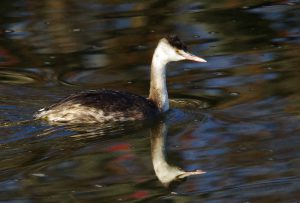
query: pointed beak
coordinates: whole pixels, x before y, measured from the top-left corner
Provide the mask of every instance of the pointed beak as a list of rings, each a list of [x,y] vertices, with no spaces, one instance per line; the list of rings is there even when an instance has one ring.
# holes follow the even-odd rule
[[[197,62],[208,62],[206,60],[200,57],[199,57],[187,52],[181,52],[181,55],[187,60],[189,60]]]
[[[194,175],[198,175],[206,173],[205,171],[199,170],[194,170],[196,171],[185,172],[181,174],[178,176],[177,177],[179,178],[183,178]]]

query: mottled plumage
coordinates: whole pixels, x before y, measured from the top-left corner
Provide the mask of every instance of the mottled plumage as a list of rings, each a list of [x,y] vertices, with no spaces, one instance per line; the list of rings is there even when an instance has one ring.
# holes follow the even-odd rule
[[[117,121],[138,120],[142,120],[146,118],[150,118],[158,114],[159,110],[153,102],[141,96],[134,94],[126,92],[110,90],[98,90],[94,91],[83,92],[78,94],[72,95],[49,107],[40,111],[40,112],[35,115],[36,117],[57,122],[79,123],[82,122],[96,122]]]

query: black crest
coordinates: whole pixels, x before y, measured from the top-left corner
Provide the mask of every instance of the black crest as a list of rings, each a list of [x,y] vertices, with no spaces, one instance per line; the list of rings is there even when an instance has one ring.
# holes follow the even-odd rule
[[[174,47],[176,47],[178,49],[182,50],[187,51],[187,46],[181,41],[177,35],[173,34],[169,34],[166,38],[170,44],[171,45]]]

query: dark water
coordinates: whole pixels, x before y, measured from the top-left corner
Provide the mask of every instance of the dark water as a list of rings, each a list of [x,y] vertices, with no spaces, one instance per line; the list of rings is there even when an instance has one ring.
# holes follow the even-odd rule
[[[300,202],[300,196],[300,95],[299,91],[300,71],[300,1],[241,1],[237,0],[225,1],[139,1],[63,0],[59,1],[3,0],[0,5],[0,201],[6,202]],[[32,119],[33,113],[72,93],[87,89],[108,88],[127,90],[147,96],[149,85],[149,65],[154,48],[161,37],[170,32],[177,33],[188,45],[192,52],[207,59],[209,63],[201,64],[186,62],[170,64],[168,71],[168,85],[170,97],[174,100],[171,110],[161,124],[137,122],[101,125],[53,126]],[[185,181],[165,185],[154,171],[152,162],[156,158],[151,152],[151,147],[162,152],[165,145],[166,153],[163,160],[167,167],[177,166],[189,171],[200,169],[207,173],[188,177]]]

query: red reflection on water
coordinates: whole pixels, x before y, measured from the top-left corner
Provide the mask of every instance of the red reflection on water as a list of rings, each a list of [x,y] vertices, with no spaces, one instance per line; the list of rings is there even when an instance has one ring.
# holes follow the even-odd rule
[[[149,196],[150,194],[149,192],[144,190],[139,190],[141,191],[137,191],[133,193],[128,195],[129,196],[124,197],[124,199],[143,199]]]
[[[19,60],[8,52],[7,50],[0,48],[0,66],[8,66],[16,64],[20,61]]]
[[[127,143],[121,143],[111,146],[107,147],[106,150],[106,151],[110,152],[123,151],[129,151],[130,147],[131,146]]]

